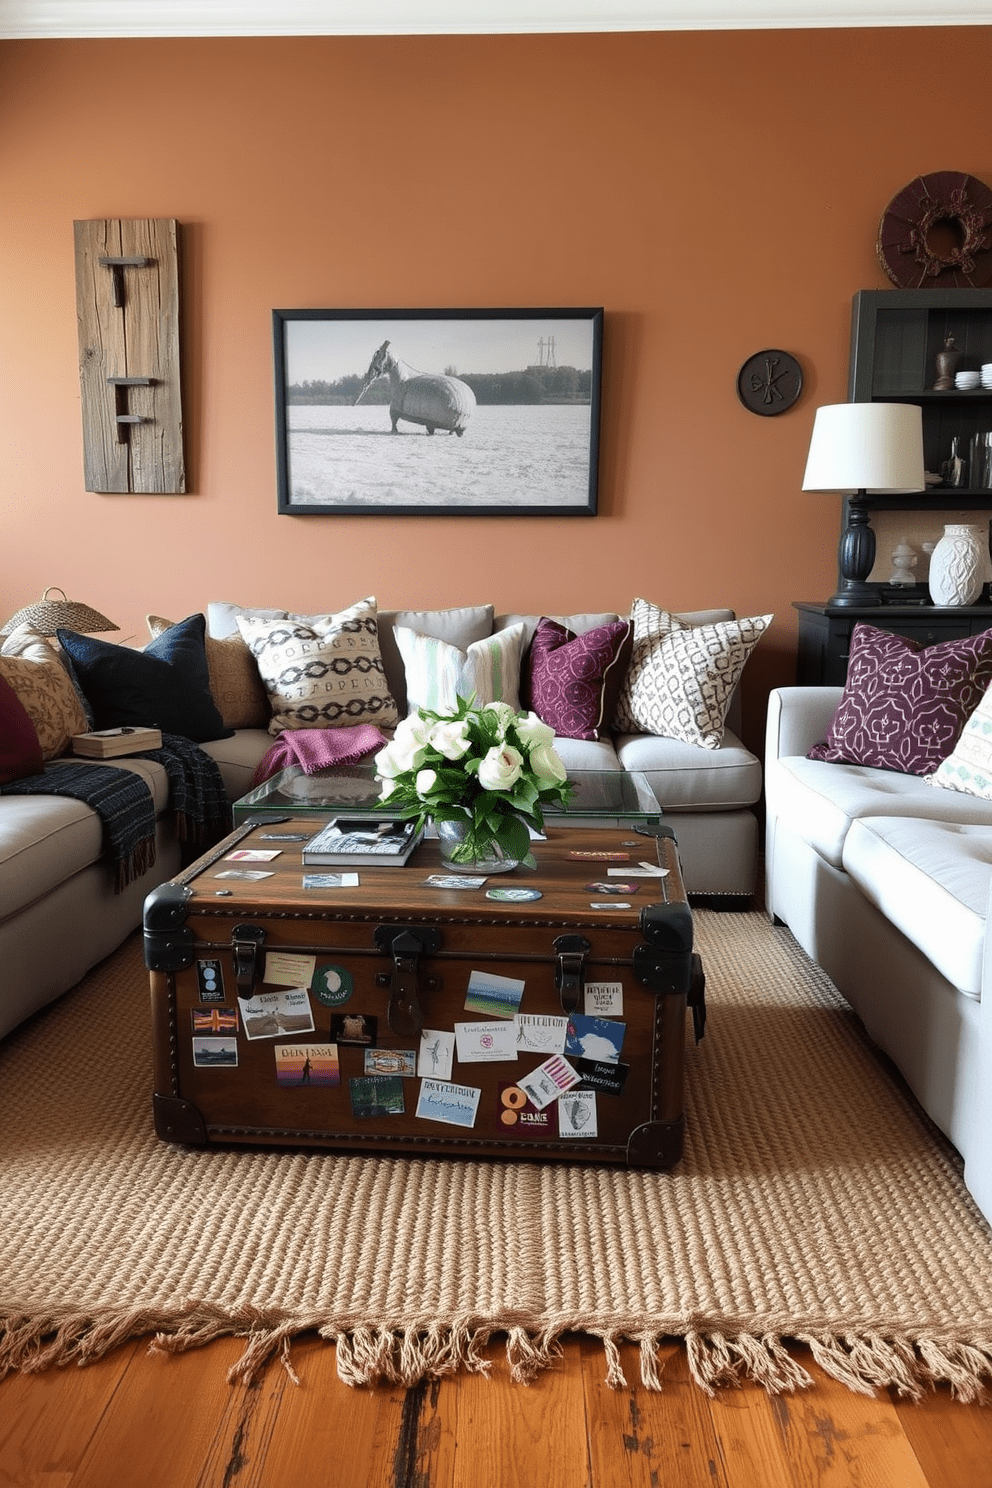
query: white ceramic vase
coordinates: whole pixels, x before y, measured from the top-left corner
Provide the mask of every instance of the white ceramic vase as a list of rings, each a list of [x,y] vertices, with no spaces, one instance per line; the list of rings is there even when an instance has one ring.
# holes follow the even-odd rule
[[[949,524],[944,526],[944,533],[933,549],[929,570],[929,591],[934,605],[949,607],[967,606],[975,602],[982,591],[985,551],[976,526],[960,524]]]

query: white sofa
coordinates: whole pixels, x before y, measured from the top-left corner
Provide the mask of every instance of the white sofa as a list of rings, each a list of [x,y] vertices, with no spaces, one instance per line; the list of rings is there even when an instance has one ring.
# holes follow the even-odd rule
[[[73,986],[89,968],[113,951],[140,922],[144,898],[151,889],[179,871],[181,852],[173,831],[165,772],[157,762],[137,759],[112,763],[139,771],[150,785],[158,816],[157,859],[153,868],[121,894],[114,894],[111,871],[102,855],[100,819],[83,803],[51,796],[0,796],[0,1038],[24,1018]],[[758,828],[754,808],[761,795],[761,762],[739,741],[739,701],[734,698],[722,747],[712,751],[671,739],[629,734],[595,741],[559,739],[557,746],[567,768],[612,771],[644,771],[677,831],[687,888],[694,894],[726,896],[747,906],[756,884]],[[248,793],[256,767],[275,741],[265,728],[243,728],[201,747],[217,761],[231,802]],[[407,711],[404,669],[391,629],[399,611],[378,611],[382,665],[401,716]],[[233,606],[211,605],[208,609],[208,636],[221,641],[231,632]],[[565,617],[577,633],[616,619],[616,614]],[[682,616],[695,625],[733,619],[731,610],[713,610]],[[534,632],[539,616],[496,615],[494,630],[522,621]]]
[[[769,915],[785,925],[853,1007],[874,1041],[896,1064],[921,1105],[964,1157],[964,1180],[982,1212],[992,1221],[992,956],[986,935],[992,882],[992,802],[928,784],[924,777],[857,765],[807,759],[809,749],[824,740],[842,694],[840,687],[791,687],[772,691],[768,707],[765,764],[766,828],[766,901]]]

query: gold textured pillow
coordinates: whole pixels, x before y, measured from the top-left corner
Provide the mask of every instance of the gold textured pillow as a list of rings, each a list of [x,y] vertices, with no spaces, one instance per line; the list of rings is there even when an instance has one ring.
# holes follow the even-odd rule
[[[205,651],[209,676],[210,692],[227,729],[267,728],[271,714],[266,691],[254,659],[239,632],[223,639],[205,636]],[[153,640],[176,623],[159,616],[147,615],[145,619]]]
[[[376,599],[370,596],[338,614],[300,619],[257,619],[238,614],[237,624],[256,661],[273,709],[268,731],[276,736],[284,730],[345,727],[366,723],[384,726],[395,725],[399,715],[385,676],[379,644]]]
[[[45,760],[55,759],[70,750],[72,735],[87,732],[88,724],[84,711],[67,672],[56,652],[45,638],[34,634],[22,625],[5,640],[0,659],[0,673],[12,688],[34,724]]]

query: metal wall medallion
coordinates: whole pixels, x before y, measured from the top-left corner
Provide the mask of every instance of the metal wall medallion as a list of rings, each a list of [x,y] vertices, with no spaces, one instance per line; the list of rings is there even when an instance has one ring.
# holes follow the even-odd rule
[[[737,391],[741,402],[750,412],[764,416],[774,416],[791,408],[797,401],[802,391],[803,379],[801,367],[797,359],[782,350],[768,349],[754,354],[743,363],[737,378]]]
[[[877,244],[878,259],[891,282],[902,288],[966,288],[984,286],[992,275],[992,192],[984,183],[965,173],[946,171],[918,177],[893,198],[881,219]]]

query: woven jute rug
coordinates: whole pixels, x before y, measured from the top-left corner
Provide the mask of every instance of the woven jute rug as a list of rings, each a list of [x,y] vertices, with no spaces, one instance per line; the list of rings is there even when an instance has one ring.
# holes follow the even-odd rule
[[[618,1340],[637,1340],[644,1384],[661,1388],[656,1345],[666,1336],[684,1339],[693,1376],[706,1391],[748,1375],[775,1391],[813,1383],[790,1353],[790,1339],[804,1340],[823,1369],[860,1392],[891,1384],[910,1397],[946,1380],[961,1399],[975,1399],[992,1373],[992,1233],[963,1188],[958,1159],[875,1052],[830,984],[765,916],[698,912],[695,923],[708,981],[709,1023],[704,1041],[687,1052],[687,1143],[681,1165],[663,1174],[604,1168],[175,1148],[156,1139],[152,1127],[147,983],[137,936],[69,995],[0,1044],[0,1372],[92,1360],[127,1338],[149,1334],[152,1348],[178,1351],[233,1333],[245,1341],[231,1378],[248,1380],[274,1355],[292,1372],[292,1337],[313,1329],[336,1346],[339,1373],[348,1383],[407,1382],[455,1370],[489,1368],[483,1344],[504,1334],[509,1371],[520,1382],[554,1361],[561,1335],[580,1331],[602,1339],[608,1382],[622,1385]]]

